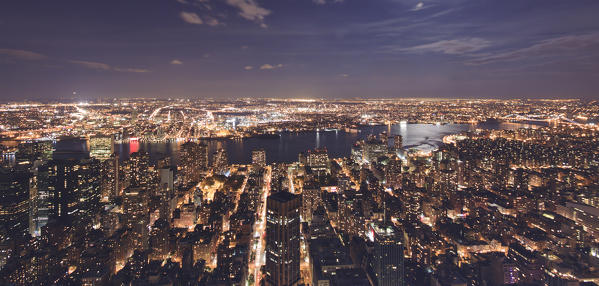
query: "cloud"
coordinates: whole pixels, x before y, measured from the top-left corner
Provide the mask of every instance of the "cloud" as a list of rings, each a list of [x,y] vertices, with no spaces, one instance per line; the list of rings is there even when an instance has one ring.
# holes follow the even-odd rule
[[[151,72],[147,69],[135,68],[129,68],[113,67],[107,64],[99,62],[88,61],[78,60],[67,60],[67,62],[73,64],[81,66],[90,69],[104,71],[114,71],[125,72],[140,73]],[[47,59],[48,57],[44,55],[30,51],[9,49],[0,49],[0,55],[7,55],[12,57],[21,59],[26,60],[38,60]]]
[[[273,65],[269,64],[265,64],[261,65],[259,69],[262,70],[269,70],[281,68],[285,65],[281,64]]]
[[[16,58],[24,60],[40,60],[48,58],[44,55],[37,53],[29,51],[24,50],[8,49],[0,49],[0,54],[15,58]]]
[[[253,68],[253,66],[248,66],[250,65],[246,66],[245,65],[244,70],[252,70]]]
[[[252,21],[260,25],[261,27],[266,28],[267,26],[264,22],[265,17],[271,14],[271,11],[263,7],[255,0],[227,0],[213,1],[213,3],[209,0],[175,0],[184,5],[188,5],[196,8],[203,12],[200,14],[192,12],[181,12],[180,17],[186,22],[192,24],[206,24],[210,26],[214,26],[225,25],[222,21],[226,17],[225,14],[216,12],[212,4],[220,6],[220,2],[235,9],[241,17],[247,20]],[[337,2],[341,0],[333,0]]]
[[[203,24],[203,22],[201,18],[195,13],[191,12],[181,12],[180,15],[181,19],[190,24]]]
[[[340,74],[339,76],[343,78],[347,78],[351,75],[347,74],[343,73],[345,74]]]
[[[88,61],[74,60],[70,60],[67,62],[74,64],[87,68],[96,70],[107,71],[129,72],[132,73],[145,73],[150,72],[150,70],[138,68],[129,68],[113,67],[109,65],[104,63]]]
[[[216,18],[209,16],[204,16],[205,19],[205,23],[210,26],[217,26],[221,24],[221,22]]]
[[[175,65],[182,65],[183,63],[183,62],[177,59],[173,59],[170,63],[170,64]]]
[[[570,35],[551,38],[540,41],[530,46],[524,48],[492,54],[487,54],[481,55],[474,59],[468,62],[468,64],[477,65],[503,61],[511,61],[529,58],[533,58],[550,55],[555,55],[558,57],[563,57],[569,55],[570,52],[577,53],[581,53],[584,49],[588,49],[594,47],[599,47],[599,33],[590,33],[592,34],[574,35]]]
[[[270,14],[271,14],[271,11],[262,7],[254,0],[226,0],[227,4],[239,10],[238,14],[242,17],[248,20],[253,21],[260,24],[261,27],[266,28],[266,24],[264,22],[264,18]]]
[[[410,10],[413,11],[419,11],[427,8],[430,6],[425,6],[423,2],[419,2]]]
[[[75,60],[69,60],[70,63],[82,66],[87,68],[99,70],[109,70],[111,69],[110,65],[104,63],[87,61]]]
[[[427,44],[420,45],[407,48],[402,48],[398,50],[402,52],[413,53],[424,53],[431,52],[455,55],[464,54],[475,52],[481,50],[490,46],[491,42],[487,40],[479,38],[464,38],[460,39],[448,40],[443,40]]]
[[[329,3],[341,3],[345,1],[343,0],[333,0],[329,1],[325,0],[313,0],[313,2],[319,5],[323,5]]]
[[[123,72],[140,73],[146,73],[150,72],[150,70],[137,68],[122,68],[117,67],[113,68],[114,71]]]
[[[210,0],[175,0],[179,3],[184,5],[188,5],[196,7],[202,10],[212,11],[213,9],[212,4],[211,6]]]

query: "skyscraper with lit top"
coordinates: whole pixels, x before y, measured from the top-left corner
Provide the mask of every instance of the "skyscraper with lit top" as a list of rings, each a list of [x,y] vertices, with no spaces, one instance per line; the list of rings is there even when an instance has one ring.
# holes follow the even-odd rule
[[[266,284],[276,286],[287,286],[296,285],[300,278],[300,213],[301,201],[300,196],[284,191],[273,194],[267,198],[266,247]]]
[[[404,246],[401,232],[393,225],[389,223],[382,223],[372,222],[368,226],[367,236],[373,244],[372,256],[370,262],[370,266],[377,286],[404,286]]]

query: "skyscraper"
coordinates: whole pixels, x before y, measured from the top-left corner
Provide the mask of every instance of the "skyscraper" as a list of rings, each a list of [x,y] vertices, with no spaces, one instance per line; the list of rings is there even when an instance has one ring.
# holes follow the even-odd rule
[[[395,135],[394,138],[394,148],[396,152],[402,149],[403,145],[403,137],[400,135]]]
[[[54,185],[53,193],[50,197],[51,205],[51,214],[56,218],[71,222],[76,222],[81,225],[80,218],[90,218],[98,206],[101,194],[100,188],[101,186],[99,176],[100,166],[98,161],[94,160],[85,159],[83,160],[53,160],[49,163],[53,177],[47,177]]]
[[[203,170],[204,170],[208,169],[209,165],[208,151],[208,147],[206,144],[202,143],[198,143],[197,150],[197,158],[199,167]]]
[[[55,187],[50,181],[48,177],[52,176],[51,171],[47,164],[42,164],[41,161],[36,161],[32,169],[32,175],[29,186],[30,202],[30,208],[29,213],[30,219],[29,226],[31,236],[39,236],[41,233],[41,227],[45,226],[49,220],[50,208],[49,199]]]
[[[267,202],[266,246],[266,279],[267,285],[280,286],[287,286],[296,285],[300,278],[300,212],[301,200],[299,196],[286,192],[279,192],[268,197]]]
[[[112,154],[114,153],[114,136],[108,136],[98,135],[93,137],[89,138],[90,154],[91,157],[100,160],[105,160],[110,159]]]
[[[228,166],[228,158],[226,150],[224,148],[220,148],[215,152],[213,165],[214,173],[219,174],[225,174],[226,171]]]
[[[119,196],[121,191],[120,189],[119,182],[120,163],[118,154],[112,154],[109,159],[105,160],[101,162],[101,188],[102,197],[105,199],[109,199],[114,198]]]
[[[157,192],[152,195],[160,197],[159,204],[159,211],[160,217],[168,222],[172,218],[171,216],[176,204],[176,196],[174,184],[174,172],[173,168],[163,168],[159,170],[160,178],[159,187],[157,188]]]
[[[202,171],[205,171],[208,167],[208,148],[206,144],[200,143],[191,142],[187,142],[182,145],[181,152],[180,161],[180,169],[182,177],[184,183],[191,183],[199,181],[201,176]]]
[[[0,227],[5,227],[11,237],[24,237],[29,230],[29,217],[28,213],[29,207],[29,186],[30,174],[25,170],[21,170],[12,168],[8,169],[1,168],[0,171]]]
[[[317,149],[311,150],[308,152],[307,161],[308,164],[313,170],[318,171],[324,171],[328,169],[328,164],[329,160],[326,147],[321,149]]]
[[[377,286],[404,286],[404,256],[403,254],[404,248],[402,236],[399,230],[393,224],[379,223],[373,222],[368,225],[368,231],[367,236],[374,245],[370,262],[371,269],[374,276],[373,279],[377,282]]]
[[[148,246],[148,227],[149,223],[148,200],[149,200],[147,191],[141,187],[133,186],[125,190],[123,198],[123,209],[125,226],[132,231],[134,240],[133,241],[133,249],[140,249],[145,250]]]
[[[320,190],[317,186],[309,185],[304,185],[304,187],[301,195],[302,197],[302,217],[303,221],[311,222],[312,218],[312,214],[316,209],[322,202],[321,193],[320,195]]]
[[[123,189],[127,188],[129,186],[138,186],[147,187],[154,186],[156,182],[156,172],[150,161],[150,157],[148,153],[139,151],[141,152],[134,152],[127,161],[125,161],[122,167],[123,171],[122,182],[120,188]]]
[[[266,165],[266,154],[264,149],[257,149],[252,151],[252,164],[257,167],[265,167]]]
[[[364,142],[363,151],[363,160],[368,163],[374,163],[380,157],[385,155],[387,151],[387,145],[381,140],[374,137],[370,137]]]
[[[385,167],[385,178],[386,186],[392,188],[398,188],[401,186],[402,174],[402,161],[396,156],[392,156]]]

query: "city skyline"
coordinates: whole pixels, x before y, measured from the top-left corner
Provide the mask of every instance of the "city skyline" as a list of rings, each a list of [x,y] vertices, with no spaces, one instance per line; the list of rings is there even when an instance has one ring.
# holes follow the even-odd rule
[[[291,0],[287,1],[259,0],[174,0],[170,1],[86,2],[75,1],[41,2],[10,1],[3,4],[0,13],[0,32],[5,36],[0,41],[0,101],[31,100],[90,100],[127,97],[188,98],[232,98],[255,97],[301,98],[547,98],[596,98],[599,55],[599,24],[595,19],[599,6],[596,1],[471,1],[461,0],[441,1],[383,0],[379,1],[337,0]]]
[[[512,285],[597,285],[599,281],[599,125],[599,103],[578,100],[282,100],[249,98],[239,100],[115,99],[98,102],[18,103],[0,104],[0,285],[105,285],[293,286]]]

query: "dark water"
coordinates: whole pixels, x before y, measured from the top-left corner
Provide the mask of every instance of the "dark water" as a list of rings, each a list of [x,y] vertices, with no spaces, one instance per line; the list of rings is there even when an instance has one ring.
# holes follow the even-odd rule
[[[215,150],[222,147],[226,149],[228,154],[230,163],[246,164],[251,162],[251,151],[260,148],[265,149],[268,163],[277,162],[290,162],[297,161],[299,153],[312,149],[326,147],[330,157],[346,157],[350,155],[352,145],[358,140],[362,140],[371,134],[378,134],[384,131],[391,135],[402,135],[404,148],[418,148],[425,149],[441,145],[444,136],[477,129],[507,129],[528,128],[533,126],[525,124],[486,122],[475,125],[465,124],[448,124],[444,125],[422,124],[400,124],[388,126],[370,126],[362,127],[360,133],[347,133],[343,131],[331,131],[288,133],[282,133],[280,138],[251,138],[236,140],[207,140],[210,152],[210,157]],[[174,163],[178,161],[177,155],[179,146],[184,142],[155,143],[131,142],[127,144],[119,144],[115,145],[115,151],[121,154],[121,158],[126,159],[129,154],[138,150],[148,152],[154,161],[166,156],[172,156]]]

